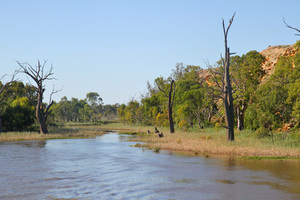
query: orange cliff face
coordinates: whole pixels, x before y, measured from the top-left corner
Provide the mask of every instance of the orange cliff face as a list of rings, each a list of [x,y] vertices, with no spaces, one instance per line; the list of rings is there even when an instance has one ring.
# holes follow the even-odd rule
[[[280,56],[294,56],[296,52],[294,45],[284,45],[270,46],[259,53],[266,57],[266,61],[262,64],[262,68],[265,70],[266,74],[263,78],[263,81],[271,74],[274,72],[275,68],[276,65]],[[209,69],[205,69],[199,72],[199,74],[200,78],[205,79],[205,80],[209,86],[213,84],[212,80],[210,80],[211,76],[212,76]]]
[[[267,76],[273,73],[275,69],[275,67],[280,56],[294,56],[295,54],[295,50],[294,45],[279,45],[277,46],[270,46],[266,49],[260,52],[262,55],[266,57],[266,59],[265,63],[263,63],[262,67],[265,71]],[[266,75],[264,78],[267,77]]]

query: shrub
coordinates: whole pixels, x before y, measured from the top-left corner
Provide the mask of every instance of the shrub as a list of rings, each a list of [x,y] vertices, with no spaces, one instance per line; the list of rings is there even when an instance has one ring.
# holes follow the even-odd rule
[[[259,127],[261,128],[258,128],[255,132],[256,137],[259,138],[269,137],[270,136],[270,132],[267,128],[263,127]]]

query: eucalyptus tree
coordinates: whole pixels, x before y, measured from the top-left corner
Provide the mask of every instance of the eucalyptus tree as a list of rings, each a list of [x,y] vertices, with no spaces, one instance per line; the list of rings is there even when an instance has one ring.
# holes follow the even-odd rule
[[[188,65],[186,66],[181,66],[179,70],[178,66],[173,72],[173,77],[177,77],[176,100],[176,110],[177,114],[176,116],[181,123],[188,122],[189,127],[193,128],[194,124],[198,124],[201,129],[203,127],[205,108],[205,103],[206,89],[204,85],[205,83],[204,79],[200,78],[199,74],[202,69],[198,66]]]
[[[90,92],[86,94],[85,102],[86,100],[87,104],[87,105],[84,106],[84,114],[89,116],[87,117],[93,122],[99,121],[98,120],[100,117],[101,119],[101,114],[100,114],[103,103],[103,100],[97,92]]]
[[[245,113],[249,102],[260,83],[265,73],[264,69],[262,67],[263,62],[265,61],[265,57],[256,51],[250,51],[246,54],[241,56],[235,56],[231,58],[232,62],[231,68],[232,70],[232,79],[234,91],[233,95],[237,119],[237,129],[242,131],[245,127],[244,122],[245,117]]]

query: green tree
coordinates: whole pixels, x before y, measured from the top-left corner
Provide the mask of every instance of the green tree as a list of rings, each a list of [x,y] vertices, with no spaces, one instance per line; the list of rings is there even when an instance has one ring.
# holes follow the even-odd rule
[[[300,61],[300,54],[298,51],[295,56],[282,56],[278,61],[274,72],[266,82],[261,84],[256,91],[253,100],[252,98],[252,103],[249,107],[246,112],[246,121],[249,127],[253,129],[260,129],[257,132],[265,134],[273,130],[275,130],[284,126],[284,124],[290,123],[294,123],[296,124],[299,120],[298,116],[299,94]]]
[[[141,101],[142,105],[141,104],[141,108],[143,115],[143,119],[142,123],[146,125],[154,125],[156,122],[156,118],[158,114],[162,112],[163,104],[162,106],[162,101],[164,101],[162,95],[157,92],[158,93],[152,93],[152,95],[148,97],[143,98]]]
[[[129,101],[127,106],[126,106],[124,111],[125,115],[125,119],[126,123],[131,124],[136,124],[140,116],[139,116],[137,112],[139,107],[139,103],[135,100],[133,99]]]
[[[90,92],[86,94],[86,99],[85,99],[89,106],[85,105],[84,108],[85,115],[89,115],[89,117],[87,117],[91,120],[89,121],[96,122],[100,119],[99,118],[101,119],[101,110],[103,102],[103,101],[99,94],[95,92]]]
[[[70,114],[71,109],[70,108],[71,104],[69,100],[68,100],[66,96],[65,96],[61,98],[60,102],[53,106],[53,113],[58,121],[68,122],[70,121],[70,117],[71,113]]]
[[[125,112],[126,105],[125,104],[121,104],[117,109],[117,114],[120,121],[121,122],[123,122],[125,124],[126,123]]]
[[[176,100],[176,107],[177,113],[178,123],[182,123],[187,122],[192,129],[194,124],[198,124],[198,126],[202,128],[204,126],[205,112],[206,111],[205,104],[205,96],[206,90],[205,81],[200,80],[199,74],[202,69],[198,66],[193,66],[189,65],[185,67],[181,67],[181,70],[173,71],[177,74],[179,71],[180,76],[173,76],[175,77],[179,77],[177,81],[177,85],[176,92],[177,93]]]
[[[20,131],[31,130],[32,125],[34,124],[34,108],[31,104],[26,97],[18,97],[13,101],[12,101],[5,111],[3,119],[3,126],[5,131]]]
[[[2,78],[0,79],[0,132],[2,132],[2,120],[3,110],[4,110],[1,105],[1,104],[5,98],[3,97],[5,97],[4,92],[6,88],[10,85],[15,82],[15,78],[19,71],[20,70],[15,70],[15,71],[12,76],[10,80],[8,81],[1,81],[2,80],[3,80],[6,75],[2,76]]]
[[[245,126],[244,127],[244,123],[245,113],[249,102],[254,93],[261,82],[262,79],[265,74],[265,72],[262,67],[262,65],[265,60],[264,56],[259,53],[260,52],[255,51],[251,51],[244,55],[232,57],[232,63],[231,67],[233,83],[233,89],[235,92],[233,95],[235,101],[234,101],[237,119],[237,130],[243,130]]]

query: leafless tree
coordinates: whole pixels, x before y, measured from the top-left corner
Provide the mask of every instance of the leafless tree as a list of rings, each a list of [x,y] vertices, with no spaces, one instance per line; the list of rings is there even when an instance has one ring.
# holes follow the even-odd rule
[[[229,21],[229,24],[226,29],[224,20],[222,20],[223,29],[225,42],[225,58],[221,57],[221,62],[219,68],[213,68],[208,64],[207,64],[210,74],[210,78],[213,83],[211,87],[212,91],[213,98],[218,99],[222,99],[225,111],[225,116],[221,115],[218,111],[219,110],[216,106],[212,108],[213,113],[219,116],[225,122],[225,126],[221,125],[226,128],[227,141],[234,141],[234,114],[233,95],[232,97],[233,91],[231,81],[230,71],[229,69],[231,64],[230,61],[230,56],[235,53],[230,53],[230,50],[227,45],[227,40],[228,32],[232,24],[235,14],[232,17]]]
[[[286,23],[284,18],[283,17],[283,21],[286,26],[291,29],[295,30],[300,33],[300,30],[296,28],[291,26]],[[296,34],[294,35],[300,36],[300,34]]]
[[[225,57],[226,58],[222,59],[224,68],[224,80],[223,97],[225,112],[226,133],[228,142],[229,141],[234,141],[234,107],[233,102],[232,89],[229,71],[230,63],[230,56],[234,53],[230,53],[230,49],[227,45],[227,38],[228,32],[232,24],[235,14],[235,13],[229,21],[229,24],[226,29],[225,26],[224,20],[222,20],[223,29],[225,42]]]
[[[48,105],[43,104],[43,99],[45,90],[44,86],[44,82],[47,80],[54,80],[53,73],[53,68],[52,64],[48,72],[44,69],[47,62],[48,61],[44,61],[42,65],[38,60],[38,64],[34,67],[27,63],[23,63],[17,62],[18,64],[21,68],[21,72],[24,73],[30,77],[34,82],[36,86],[35,86],[37,90],[37,95],[36,100],[35,100],[28,98],[29,101],[35,106],[36,114],[36,118],[39,125],[41,135],[42,134],[47,134],[48,132],[46,122],[47,122],[47,118],[52,111],[50,109],[53,104],[52,97],[52,95],[58,92],[59,91],[53,89],[50,95],[50,99]]]

